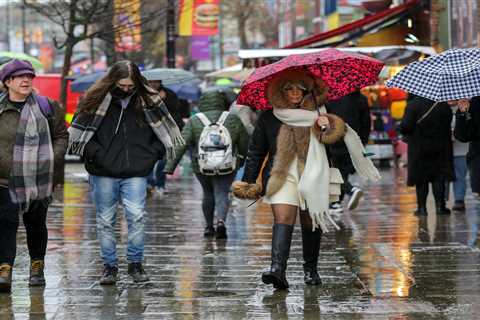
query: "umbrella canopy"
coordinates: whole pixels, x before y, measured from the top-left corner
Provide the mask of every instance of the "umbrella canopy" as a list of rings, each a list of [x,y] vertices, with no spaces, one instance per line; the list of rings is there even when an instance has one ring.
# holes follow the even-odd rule
[[[234,91],[237,90],[239,90],[228,86],[210,86],[212,87],[207,87],[204,91],[203,89],[203,93],[210,92],[220,92],[224,93],[224,94],[227,99],[229,104],[233,103],[236,99],[238,94]]]
[[[443,101],[470,98],[476,96],[480,96],[480,49],[476,48],[471,48],[467,49],[454,49],[448,50],[438,55],[430,57],[422,61],[411,63],[386,83],[386,87],[396,87],[417,95],[439,102]]]
[[[205,77],[210,78],[230,78],[241,81],[245,80],[253,71],[255,69],[251,68],[243,68],[242,63],[211,72],[205,75]]]
[[[384,64],[380,61],[363,55],[345,52],[334,49],[329,49],[312,53],[292,55],[285,58],[275,63],[261,67],[256,69],[243,85],[236,103],[250,106],[254,108],[263,110],[272,108],[266,96],[267,86],[273,78],[283,72],[294,70],[302,70],[314,77],[320,78],[329,88],[327,100],[333,100],[337,99],[363,87],[370,85],[376,82],[379,74]]]
[[[186,100],[194,101],[198,101],[200,98],[201,94],[201,90],[199,86],[200,81],[197,79],[181,83],[165,85],[165,86],[173,91],[177,94],[178,98]]]
[[[88,90],[94,83],[105,75],[106,75],[106,72],[94,72],[96,73],[87,74],[77,77],[71,84],[71,88],[72,92],[84,92]]]
[[[0,54],[0,65],[4,64],[12,59],[16,59],[29,61],[32,65],[34,68],[38,70],[43,69],[43,65],[41,61],[36,58],[29,55],[23,53],[6,51],[1,51]]]
[[[193,73],[182,69],[158,68],[146,70],[141,73],[147,80],[152,81],[162,81],[162,84],[166,85],[175,84],[186,82],[194,79],[197,77]]]

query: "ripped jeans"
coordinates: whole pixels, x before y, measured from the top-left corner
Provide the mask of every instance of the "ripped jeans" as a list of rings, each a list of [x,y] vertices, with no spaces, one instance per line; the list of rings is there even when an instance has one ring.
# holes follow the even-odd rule
[[[118,266],[116,251],[115,225],[116,223],[117,205],[120,200],[125,212],[128,227],[127,246],[127,259],[128,263],[143,262],[144,244],[144,222],[147,181],[147,177],[137,177],[122,179],[90,175],[90,187],[94,203],[96,207],[97,235],[101,248],[101,254],[104,264],[111,266]]]

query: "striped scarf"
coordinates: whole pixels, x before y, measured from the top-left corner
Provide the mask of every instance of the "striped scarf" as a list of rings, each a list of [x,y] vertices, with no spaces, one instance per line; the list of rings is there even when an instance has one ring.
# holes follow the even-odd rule
[[[20,204],[21,210],[26,211],[32,201],[36,200],[49,201],[52,194],[53,186],[54,157],[52,140],[48,121],[40,109],[37,99],[32,95],[27,98],[26,104],[22,107],[16,133],[13,154],[13,162],[9,182],[9,190],[12,202]]]
[[[167,152],[167,159],[175,159],[175,147],[180,144],[184,144],[180,131],[158,94],[152,94],[150,97],[153,103],[152,106],[147,106],[144,100],[140,97],[146,121],[152,129],[157,137],[163,144]],[[84,150],[86,145],[94,135],[106,114],[112,99],[112,95],[108,92],[107,94],[97,109],[93,117],[90,117],[86,114],[77,114],[68,130],[70,134],[68,148],[68,152],[81,156],[83,156]]]

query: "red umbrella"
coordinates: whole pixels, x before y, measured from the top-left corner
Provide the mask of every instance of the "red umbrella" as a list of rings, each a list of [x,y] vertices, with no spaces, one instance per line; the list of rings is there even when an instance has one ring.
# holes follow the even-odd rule
[[[320,78],[329,88],[327,100],[334,100],[346,95],[361,88],[375,83],[384,64],[379,60],[363,55],[345,52],[334,49],[327,49],[325,50],[313,53],[291,55],[275,63],[258,68],[249,76],[242,86],[241,91],[237,99],[237,103],[250,106],[256,109],[265,110],[271,108],[266,95],[267,87],[271,80],[280,73],[288,70],[303,69],[312,76]]]

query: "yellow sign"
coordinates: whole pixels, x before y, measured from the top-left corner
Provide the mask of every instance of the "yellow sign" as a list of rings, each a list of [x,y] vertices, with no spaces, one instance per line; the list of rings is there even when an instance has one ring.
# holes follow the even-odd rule
[[[182,36],[191,36],[192,34],[193,9],[193,0],[180,0],[179,24],[179,35]]]

